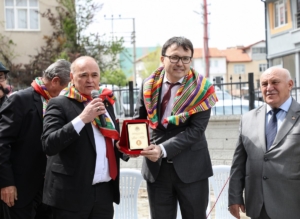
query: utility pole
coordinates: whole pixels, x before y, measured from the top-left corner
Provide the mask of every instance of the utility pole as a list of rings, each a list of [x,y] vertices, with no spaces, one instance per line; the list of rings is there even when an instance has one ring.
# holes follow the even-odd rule
[[[209,55],[208,36],[208,18],[207,5],[207,1],[205,0],[203,0],[203,16],[204,24],[203,22],[204,28],[204,32],[203,36],[204,48],[203,46],[205,65],[205,77],[208,78],[209,78],[209,72],[210,68]]]
[[[111,18],[106,18],[106,15],[104,15],[105,20],[111,20],[111,25],[112,33],[111,31],[112,37],[112,42],[114,39],[114,26],[113,25],[114,19],[118,19],[113,17],[115,16],[111,15]],[[120,18],[120,15],[119,16]]]
[[[133,29],[132,36],[131,40],[132,39],[131,43],[133,44],[133,78],[134,86],[136,86],[136,44],[135,35],[136,37],[135,32],[135,18],[132,18],[133,22]]]
[[[134,86],[136,86],[136,39],[135,22],[135,18],[122,18],[120,14],[118,18],[114,18],[112,14],[111,18],[106,18],[106,15],[104,15],[105,19],[107,20],[111,20],[112,22],[112,39],[114,34],[113,29],[113,20],[121,20],[132,19],[133,23],[133,31],[131,33],[131,43],[133,46],[133,61],[131,61],[133,65],[133,78]]]

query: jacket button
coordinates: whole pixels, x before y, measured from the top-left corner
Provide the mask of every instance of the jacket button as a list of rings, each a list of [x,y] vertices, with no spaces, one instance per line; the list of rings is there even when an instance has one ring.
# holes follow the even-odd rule
[[[266,156],[264,159],[264,161],[268,161],[269,160]]]
[[[269,178],[265,176],[264,177],[263,175],[263,179],[266,180]]]

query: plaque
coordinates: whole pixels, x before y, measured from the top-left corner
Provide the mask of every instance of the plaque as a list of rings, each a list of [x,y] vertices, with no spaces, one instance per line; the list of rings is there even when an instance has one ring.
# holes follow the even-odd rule
[[[121,135],[120,142],[119,141],[120,150],[126,154],[140,154],[140,151],[149,146],[150,145],[149,136],[149,127],[148,129],[149,121],[147,120],[124,120],[123,123]]]

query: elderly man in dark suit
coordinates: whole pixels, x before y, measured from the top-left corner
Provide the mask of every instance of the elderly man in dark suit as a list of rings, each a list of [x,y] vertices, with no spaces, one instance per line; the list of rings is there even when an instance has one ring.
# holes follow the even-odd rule
[[[66,86],[70,80],[69,76],[70,72],[70,62],[63,60],[58,60],[47,68],[43,73],[43,77],[38,77],[32,82],[31,87],[14,93],[5,101],[0,110],[0,178],[1,198],[10,208],[10,214],[12,219],[32,219],[35,215],[35,207],[41,203],[42,192],[45,174],[46,160],[46,156],[43,152],[42,147],[41,136],[43,128],[43,116],[49,99],[58,95],[62,89]]]
[[[62,93],[59,97],[50,100],[44,120],[44,129],[42,137],[44,150],[48,156],[43,202],[52,207],[54,219],[112,219],[114,213],[113,202],[119,203],[120,199],[119,184],[119,153],[116,147],[114,147],[114,142],[119,139],[119,127],[114,114],[113,107],[115,98],[110,90],[99,88],[100,70],[96,61],[92,57],[84,56],[76,59],[71,66],[71,83]],[[91,96],[91,91],[96,92],[97,98]],[[100,121],[102,117],[105,121]]]
[[[142,173],[147,182],[147,188],[151,211],[151,215],[153,219],[175,219],[177,212],[177,202],[179,202],[183,218],[188,219],[202,219],[206,218],[206,210],[208,202],[208,177],[212,176],[212,168],[205,135],[205,131],[211,114],[211,108],[217,100],[212,84],[205,78],[190,67],[193,55],[193,46],[189,39],[182,37],[173,37],[166,42],[162,49],[161,61],[163,65],[154,72],[143,82],[133,118],[136,119],[144,119],[148,118],[150,123],[150,131],[151,145],[142,151],[140,155],[145,156],[143,162]]]
[[[299,169],[300,157],[300,104],[295,101],[290,95],[293,85],[293,81],[288,70],[280,67],[271,67],[262,74],[260,80],[261,91],[266,104],[243,115],[240,124],[240,133],[234,155],[229,186],[229,210],[233,216],[240,219],[240,209],[253,219],[276,219],[291,218],[295,219],[300,217],[300,173]],[[243,196],[245,190],[245,203]]]

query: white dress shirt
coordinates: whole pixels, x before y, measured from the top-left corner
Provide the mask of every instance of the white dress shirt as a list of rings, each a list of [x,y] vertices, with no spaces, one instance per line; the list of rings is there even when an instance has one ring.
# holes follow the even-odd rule
[[[180,87],[182,82],[184,78],[183,76],[178,82],[181,84],[175,85],[173,88],[172,86],[170,100],[168,101],[164,114],[161,118],[161,122],[163,122],[163,121],[166,117],[170,116],[172,111],[175,98],[177,92]],[[166,83],[168,82],[170,83],[166,77],[165,75],[164,77],[162,86],[161,97],[161,101],[168,90],[170,85],[170,84]],[[163,145],[162,144],[158,145],[161,147],[162,152],[162,156],[163,158],[167,157],[167,153]],[[164,124],[164,125],[166,128],[168,124]]]
[[[96,158],[95,171],[93,181],[92,183],[93,185],[97,183],[103,182],[107,182],[111,180],[111,178],[109,174],[109,167],[108,160],[106,156],[106,145],[104,136],[101,133],[93,124],[90,125],[92,125],[94,140],[95,140],[96,150],[97,157]],[[85,125],[78,115],[72,122],[74,128],[80,136],[80,132]],[[111,119],[110,115],[106,112],[105,115]],[[85,147],[85,144],[81,146]],[[112,125],[114,126],[113,122]]]

